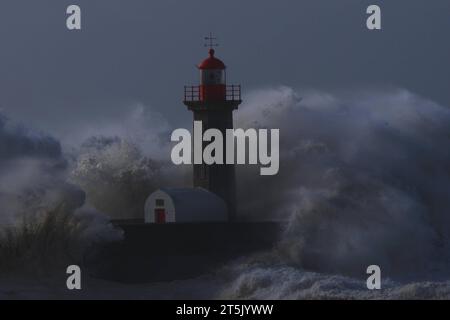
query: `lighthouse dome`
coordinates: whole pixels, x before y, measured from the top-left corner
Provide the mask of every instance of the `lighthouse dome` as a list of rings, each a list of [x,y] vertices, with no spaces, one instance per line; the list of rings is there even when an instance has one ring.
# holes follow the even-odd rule
[[[202,70],[209,69],[225,69],[226,67],[224,63],[219,59],[214,56],[215,52],[215,50],[214,49],[210,49],[209,52],[209,57],[201,62],[198,66],[198,68]]]

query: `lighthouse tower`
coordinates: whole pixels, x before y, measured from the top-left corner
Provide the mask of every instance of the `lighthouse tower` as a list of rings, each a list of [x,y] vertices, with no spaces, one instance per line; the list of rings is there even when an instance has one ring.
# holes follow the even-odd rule
[[[216,58],[212,42],[214,38],[212,36],[204,39],[210,40],[209,49],[209,57],[202,61],[198,66],[200,73],[200,84],[196,86],[185,86],[184,97],[184,103],[193,113],[194,121],[201,121],[203,132],[210,128],[214,128],[220,130],[225,138],[226,129],[233,129],[233,111],[237,109],[241,102],[241,94],[240,85],[227,85],[226,80],[226,66],[220,59]],[[229,221],[234,221],[236,217],[236,200],[235,169],[234,164],[215,164],[209,165],[204,164],[194,164],[193,177],[194,187],[202,187],[214,193],[219,196],[226,202],[228,211],[228,217]],[[226,149],[224,144],[223,151],[224,159],[226,159]]]

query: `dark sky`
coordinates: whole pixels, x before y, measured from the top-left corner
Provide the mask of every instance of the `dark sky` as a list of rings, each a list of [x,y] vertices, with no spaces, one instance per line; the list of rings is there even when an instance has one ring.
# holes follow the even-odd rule
[[[194,65],[207,56],[202,37],[211,31],[219,37],[220,46],[216,54],[228,64],[228,82],[240,83],[247,90],[270,86],[310,87],[328,90],[391,86],[402,87],[445,105],[450,105],[450,0],[406,0],[384,1],[346,0],[276,0],[228,1],[198,0],[179,1],[169,0],[2,0],[0,4],[0,106],[8,116],[57,135],[63,135],[65,130],[73,130],[81,123],[122,117],[127,104],[140,103],[160,111],[174,126],[191,119],[181,102],[183,85],[196,83],[198,74]],[[366,8],[370,3],[382,6],[382,31],[368,31],[365,26]],[[65,8],[70,4],[79,4],[82,10],[82,31],[67,31]]]

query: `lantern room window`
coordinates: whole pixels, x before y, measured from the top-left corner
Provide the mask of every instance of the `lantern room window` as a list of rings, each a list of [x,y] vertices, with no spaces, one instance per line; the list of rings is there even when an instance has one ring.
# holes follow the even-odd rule
[[[206,69],[200,71],[201,75],[201,83],[204,85],[216,85],[225,84],[225,72],[224,70],[216,69]]]

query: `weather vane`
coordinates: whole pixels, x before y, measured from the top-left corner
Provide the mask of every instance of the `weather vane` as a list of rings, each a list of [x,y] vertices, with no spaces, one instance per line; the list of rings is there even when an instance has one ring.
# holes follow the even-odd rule
[[[216,47],[220,45],[218,43],[214,43],[215,40],[217,40],[217,38],[212,36],[214,35],[210,32],[209,36],[206,36],[204,39],[209,42],[204,45],[206,47],[210,47],[208,48],[213,49],[213,47]]]

